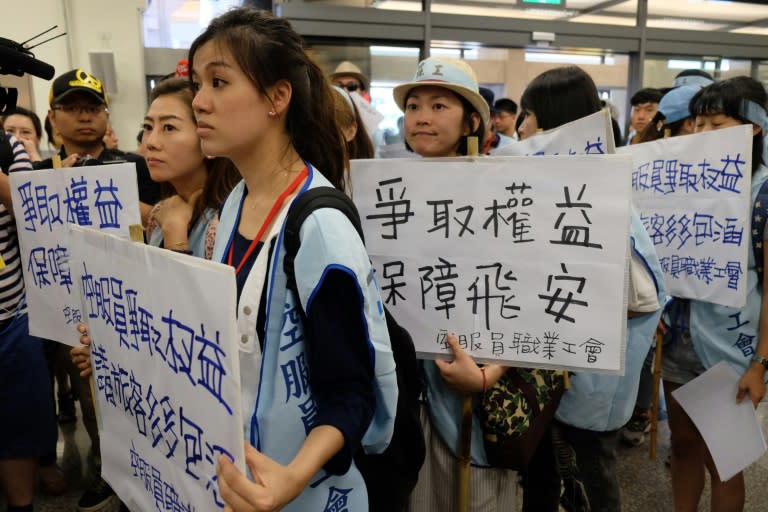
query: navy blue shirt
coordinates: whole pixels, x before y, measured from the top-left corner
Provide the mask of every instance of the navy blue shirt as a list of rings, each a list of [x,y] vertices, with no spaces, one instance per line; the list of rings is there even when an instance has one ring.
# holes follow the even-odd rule
[[[314,297],[310,311],[305,312],[303,323],[307,340],[306,345],[310,385],[318,406],[317,425],[332,425],[342,432],[345,442],[341,450],[325,464],[324,469],[331,474],[345,474],[373,417],[375,406],[375,398],[373,390],[374,365],[366,333],[364,315],[361,307],[362,298],[356,278],[341,270],[334,269],[327,272]],[[238,301],[248,275],[264,244],[260,241],[236,277]],[[233,239],[232,263],[236,268],[251,243],[236,230]],[[257,329],[262,349],[266,322],[266,286],[263,287],[257,320]],[[270,246],[270,260],[274,246]]]

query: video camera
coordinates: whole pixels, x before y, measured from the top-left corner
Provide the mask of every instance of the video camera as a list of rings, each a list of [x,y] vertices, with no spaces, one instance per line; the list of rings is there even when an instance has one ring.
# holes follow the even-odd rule
[[[66,34],[62,33],[39,43],[31,47],[25,47],[24,45],[58,27],[55,26],[21,43],[8,39],[0,37],[0,74],[22,76],[26,73],[48,80],[52,79],[55,73],[54,67],[35,58],[30,50],[39,45]],[[16,107],[18,96],[18,90],[14,88],[5,88],[0,85],[0,116],[12,112]],[[1,128],[0,131],[0,170],[7,174],[9,167],[14,159],[12,149]]]
[[[54,67],[42,61],[36,59],[30,49],[61,36],[65,33],[48,39],[31,47],[24,47],[25,44],[56,28],[55,26],[21,43],[0,37],[0,74],[22,76],[26,73],[48,80],[52,79],[55,73]],[[10,112],[15,108],[18,97],[18,91],[14,88],[5,88],[0,86],[0,114]]]

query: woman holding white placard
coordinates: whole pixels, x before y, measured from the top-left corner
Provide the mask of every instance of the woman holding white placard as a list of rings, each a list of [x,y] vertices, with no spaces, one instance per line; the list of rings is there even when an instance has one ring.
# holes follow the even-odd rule
[[[765,250],[757,246],[762,258],[755,259],[754,244],[763,244],[768,237],[763,226],[759,226],[759,218],[764,218],[765,209],[762,187],[768,180],[764,140],[764,134],[768,124],[766,109],[768,95],[760,82],[748,77],[735,77],[708,86],[697,93],[690,102],[690,113],[695,116],[695,134],[745,124],[751,125],[753,137],[752,160],[751,216],[754,220],[751,231],[748,269],[741,279],[747,279],[747,299],[744,308],[733,308],[695,300],[674,299],[665,312],[664,321],[669,327],[662,370],[671,437],[672,455],[671,459],[673,498],[676,512],[696,511],[705,484],[705,467],[711,479],[711,508],[713,512],[738,511],[744,508],[745,492],[743,472],[725,482],[721,481],[708,450],[697,428],[672,395],[673,391],[721,361],[727,361],[742,374],[736,399],[739,403],[748,397],[756,407],[765,394],[765,373],[768,366],[768,301],[762,300],[767,281],[762,270],[768,260]]]
[[[196,133],[196,123],[192,107],[193,92],[188,80],[168,79],[158,83],[151,93],[151,102],[144,119],[143,134],[147,162],[152,180],[161,184],[162,199],[152,208],[147,229],[149,243],[155,246],[210,259],[218,221],[218,210],[239,177],[237,171],[229,160],[221,158],[210,159],[205,157],[200,148],[200,140]],[[73,362],[85,377],[90,374],[90,340],[86,324],[79,324],[80,342],[70,352]],[[90,503],[93,492],[87,491],[80,503]],[[96,488],[107,489],[106,482],[98,479]]]
[[[295,290],[290,290],[284,266],[284,224],[289,207],[298,195],[321,186],[344,190],[347,161],[344,138],[334,116],[334,93],[319,67],[308,56],[299,37],[286,20],[256,9],[243,8],[230,11],[215,19],[190,47],[189,62],[195,95],[193,106],[204,153],[231,158],[243,178],[223,205],[213,258],[235,267],[238,298],[238,332],[240,336],[240,367],[247,464],[251,475],[242,474],[228,459],[220,458],[217,476],[222,498],[230,510],[320,510],[329,507],[365,510],[368,505],[366,485],[352,457],[361,449],[378,453],[386,447],[393,430],[397,390],[394,363],[380,297],[367,253],[354,227],[341,212],[325,208],[314,211],[301,225],[300,246],[295,257]]]
[[[641,368],[649,350],[665,297],[662,272],[652,243],[637,214],[633,210],[629,242],[631,250],[625,373],[621,376],[578,372],[572,374],[569,387],[563,395],[551,427],[551,434],[542,441],[524,477],[524,512],[557,512],[560,504],[561,480],[565,491],[562,499],[574,508],[582,498],[588,500],[592,511],[619,512],[621,508],[615,449],[620,428],[630,419],[637,395]],[[592,77],[578,67],[570,66],[549,70],[536,77],[525,90],[521,99],[521,108],[526,116],[519,129],[523,139],[533,136],[539,131],[552,129],[598,111],[602,108]],[[563,457],[563,453],[571,455],[576,464],[572,472],[568,457]],[[560,464],[556,464],[556,457],[560,457]]]
[[[469,151],[469,136],[476,136],[478,147],[482,147],[485,127],[489,122],[489,107],[479,92],[476,74],[466,62],[445,58],[430,58],[420,62],[413,81],[397,86],[393,92],[395,100],[404,113],[404,136],[406,148],[423,157],[451,157],[467,155]],[[456,511],[456,469],[459,432],[457,426],[461,413],[461,396],[467,393],[480,393],[496,382],[505,369],[499,365],[486,365],[481,369],[461,347],[454,335],[448,335],[448,342],[454,354],[453,361],[426,362],[424,367],[427,386],[427,402],[422,417],[428,454],[411,499],[409,511]],[[470,510],[488,512],[512,510],[515,505],[516,473],[505,469],[489,467],[477,417],[473,415],[473,435],[471,445]]]
[[[393,430],[397,385],[388,332],[370,261],[357,231],[341,212],[324,208],[314,212],[301,224],[301,246],[295,256],[296,290],[289,290],[283,263],[283,227],[288,209],[298,195],[320,186],[344,188],[347,160],[343,135],[335,120],[333,91],[317,65],[306,54],[301,39],[285,20],[252,8],[240,8],[216,18],[191,46],[189,60],[194,98],[192,106],[203,154],[231,159],[243,177],[222,206],[212,259],[234,267],[237,282],[239,352],[247,474],[242,474],[226,456],[218,459],[216,481],[227,510],[302,511],[335,507],[366,510],[368,506],[366,485],[352,458],[359,451],[379,452],[386,447]],[[152,160],[152,141],[144,131],[148,159]]]

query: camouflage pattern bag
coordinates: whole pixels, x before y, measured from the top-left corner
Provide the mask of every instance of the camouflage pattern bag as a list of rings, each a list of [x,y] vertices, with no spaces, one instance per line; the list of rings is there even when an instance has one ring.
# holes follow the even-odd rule
[[[482,426],[487,458],[491,465],[519,471],[526,468],[551,422],[565,389],[564,372],[538,369],[510,368],[503,375],[498,382],[484,393],[476,411]]]

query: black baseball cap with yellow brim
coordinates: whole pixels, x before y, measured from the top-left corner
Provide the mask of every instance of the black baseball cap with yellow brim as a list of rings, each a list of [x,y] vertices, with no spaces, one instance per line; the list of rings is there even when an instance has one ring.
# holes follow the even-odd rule
[[[49,104],[52,106],[58,103],[67,96],[76,92],[86,93],[103,104],[108,105],[108,99],[101,81],[89,73],[79,68],[70,71],[61,75],[54,80],[49,93]]]

